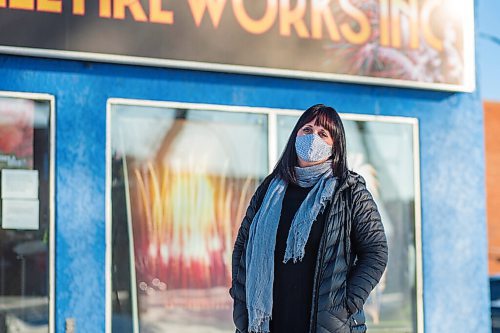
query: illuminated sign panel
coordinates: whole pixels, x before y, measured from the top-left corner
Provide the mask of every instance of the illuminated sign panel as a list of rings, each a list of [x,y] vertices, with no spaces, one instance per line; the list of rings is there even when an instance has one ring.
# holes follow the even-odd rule
[[[463,91],[472,91],[474,86],[473,0],[280,0],[255,1],[245,0],[140,0],[135,1],[113,0],[88,1],[36,0],[0,0],[0,52],[150,65],[297,77]]]

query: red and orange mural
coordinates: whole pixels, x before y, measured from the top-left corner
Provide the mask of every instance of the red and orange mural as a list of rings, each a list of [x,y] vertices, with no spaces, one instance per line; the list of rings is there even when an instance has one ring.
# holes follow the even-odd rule
[[[231,283],[231,255],[235,237],[249,201],[258,181],[250,178],[240,179],[207,173],[199,164],[193,165],[188,170],[150,162],[131,166],[132,174],[129,174],[131,207],[137,280],[139,292],[146,295],[153,293],[163,293],[163,306],[167,308],[205,309],[218,308],[230,308],[232,304],[226,292]]]

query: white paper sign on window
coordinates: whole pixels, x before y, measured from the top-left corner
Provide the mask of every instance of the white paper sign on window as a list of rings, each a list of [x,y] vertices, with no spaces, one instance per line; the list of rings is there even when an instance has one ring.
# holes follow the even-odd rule
[[[6,169],[1,170],[1,193],[2,199],[38,199],[38,170],[26,170]]]
[[[2,199],[2,228],[5,229],[30,230],[39,230],[39,200]]]

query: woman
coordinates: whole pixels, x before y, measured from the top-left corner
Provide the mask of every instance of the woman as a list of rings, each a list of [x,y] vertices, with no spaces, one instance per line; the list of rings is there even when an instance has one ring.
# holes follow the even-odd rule
[[[376,205],[366,187],[362,177],[347,169],[345,133],[340,117],[333,108],[321,104],[312,106],[302,114],[292,132],[285,149],[274,170],[257,189],[250,203],[238,233],[232,256],[232,284],[230,294],[234,300],[233,318],[238,332],[339,333],[366,331],[363,309],[364,302],[381,277],[387,263],[388,249],[383,227]]]

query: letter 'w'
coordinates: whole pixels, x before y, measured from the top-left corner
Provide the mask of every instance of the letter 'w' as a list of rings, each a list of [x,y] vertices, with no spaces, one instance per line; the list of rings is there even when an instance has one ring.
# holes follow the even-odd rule
[[[196,24],[199,28],[205,12],[208,6],[208,11],[213,24],[216,29],[219,24],[224,7],[225,9],[226,0],[188,0],[190,9]]]

